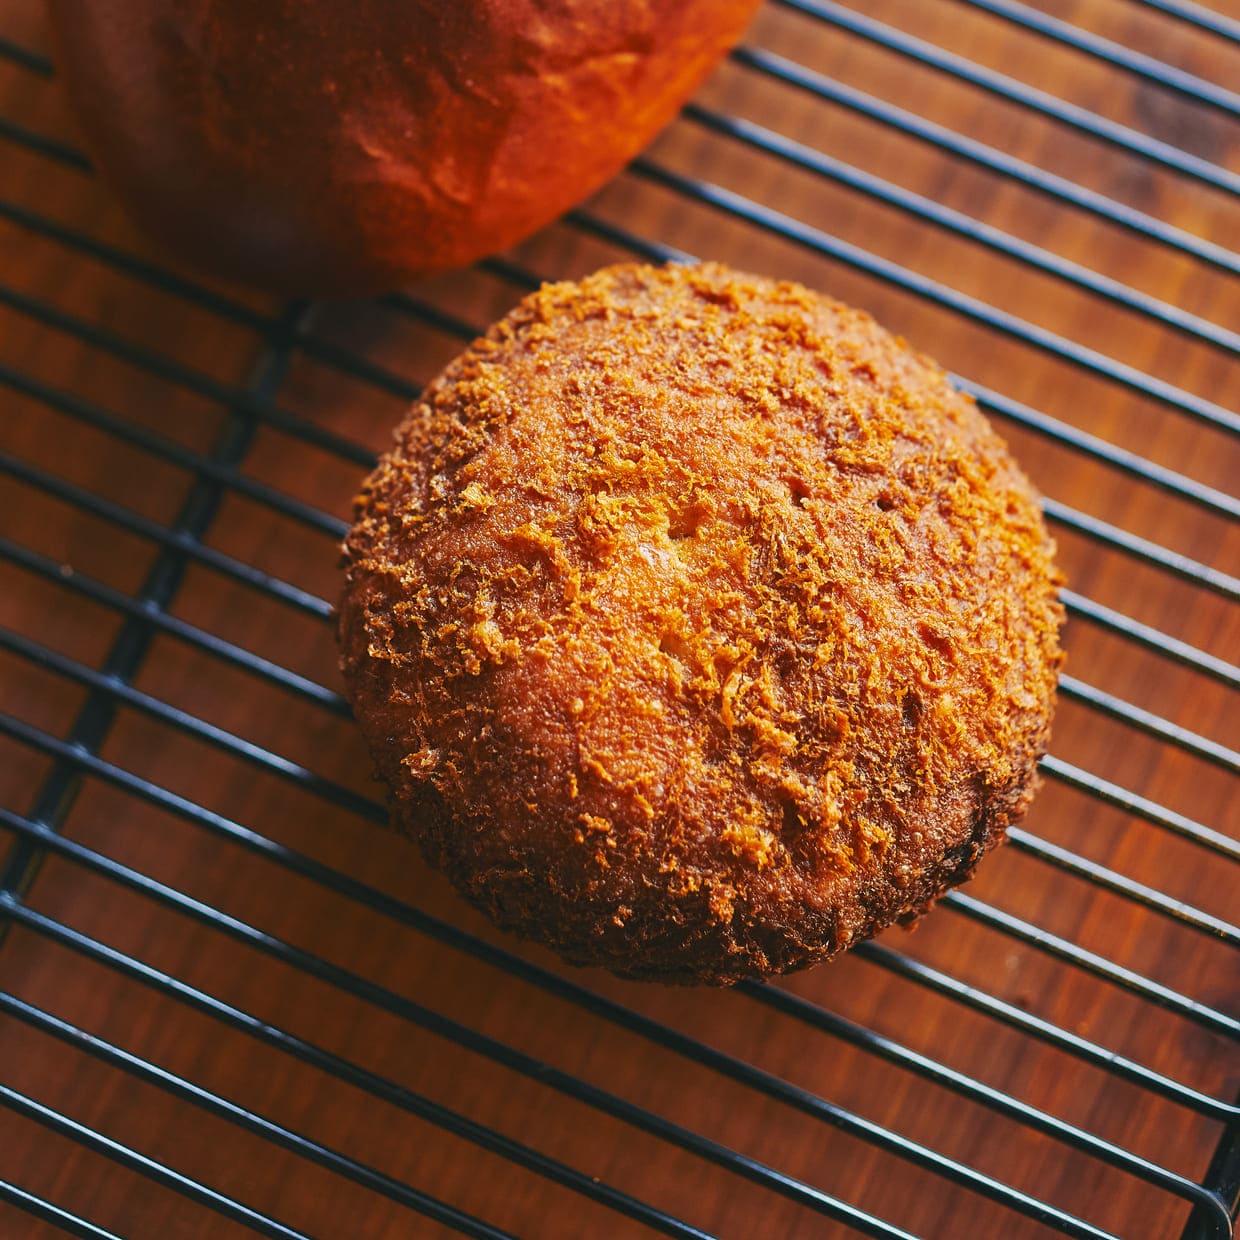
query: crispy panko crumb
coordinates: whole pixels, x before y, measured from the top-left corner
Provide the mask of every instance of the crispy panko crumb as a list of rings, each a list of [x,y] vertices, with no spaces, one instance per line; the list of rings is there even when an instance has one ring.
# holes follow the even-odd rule
[[[804,967],[925,909],[950,885],[962,881],[1028,804],[1049,729],[1058,664],[1059,580],[1036,497],[1000,439],[940,369],[857,311],[803,288],[705,266],[607,268],[581,282],[545,285],[464,352],[425,392],[361,493],[347,544],[339,627],[347,689],[402,828],[499,925],[626,977],[724,984]]]

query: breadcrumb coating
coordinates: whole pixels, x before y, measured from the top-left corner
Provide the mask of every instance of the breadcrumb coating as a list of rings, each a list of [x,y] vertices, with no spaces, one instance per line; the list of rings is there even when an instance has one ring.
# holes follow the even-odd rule
[[[963,880],[1030,801],[1052,714],[1062,617],[1050,543],[1033,490],[987,422],[936,366],[857,311],[798,286],[701,265],[607,268],[580,282],[546,285],[476,341],[424,392],[358,499],[338,620],[346,685],[400,827],[499,926],[554,947],[568,962],[604,966],[625,977],[724,984],[801,968],[925,910],[947,887]]]

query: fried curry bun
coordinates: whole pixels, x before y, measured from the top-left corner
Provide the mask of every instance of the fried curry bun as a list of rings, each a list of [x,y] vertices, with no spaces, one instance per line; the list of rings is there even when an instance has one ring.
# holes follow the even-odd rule
[[[339,631],[347,690],[400,826],[468,899],[503,928],[552,947],[568,961],[646,980],[724,984],[804,968],[923,910],[968,875],[1030,802],[1048,734],[1059,662],[1057,576],[1037,497],[1000,438],[940,368],[855,310],[800,286],[739,274],[719,265],[607,268],[580,282],[545,285],[467,349],[425,390],[362,492],[347,543]]]

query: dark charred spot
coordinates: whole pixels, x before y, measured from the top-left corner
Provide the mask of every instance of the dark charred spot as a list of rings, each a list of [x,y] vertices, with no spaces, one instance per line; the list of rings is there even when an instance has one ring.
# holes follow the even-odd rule
[[[702,503],[693,503],[684,508],[671,514],[669,521],[669,537],[676,542],[695,537],[704,523],[708,520],[711,514],[709,505]]]
[[[786,481],[794,505],[799,509],[805,509],[806,501],[811,498],[811,491],[807,484],[799,478],[791,478]]]

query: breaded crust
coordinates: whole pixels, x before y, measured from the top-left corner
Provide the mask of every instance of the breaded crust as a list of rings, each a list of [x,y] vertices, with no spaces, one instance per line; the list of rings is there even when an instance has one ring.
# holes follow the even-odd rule
[[[1050,543],[1034,492],[986,421],[939,369],[857,311],[800,287],[706,266],[614,267],[534,293],[447,368],[413,409],[358,499],[338,620],[345,682],[399,824],[467,897],[504,928],[554,947],[568,962],[604,966],[625,977],[722,984],[801,968],[925,910],[947,887],[963,880],[1030,801],[1052,714],[1062,616]]]

